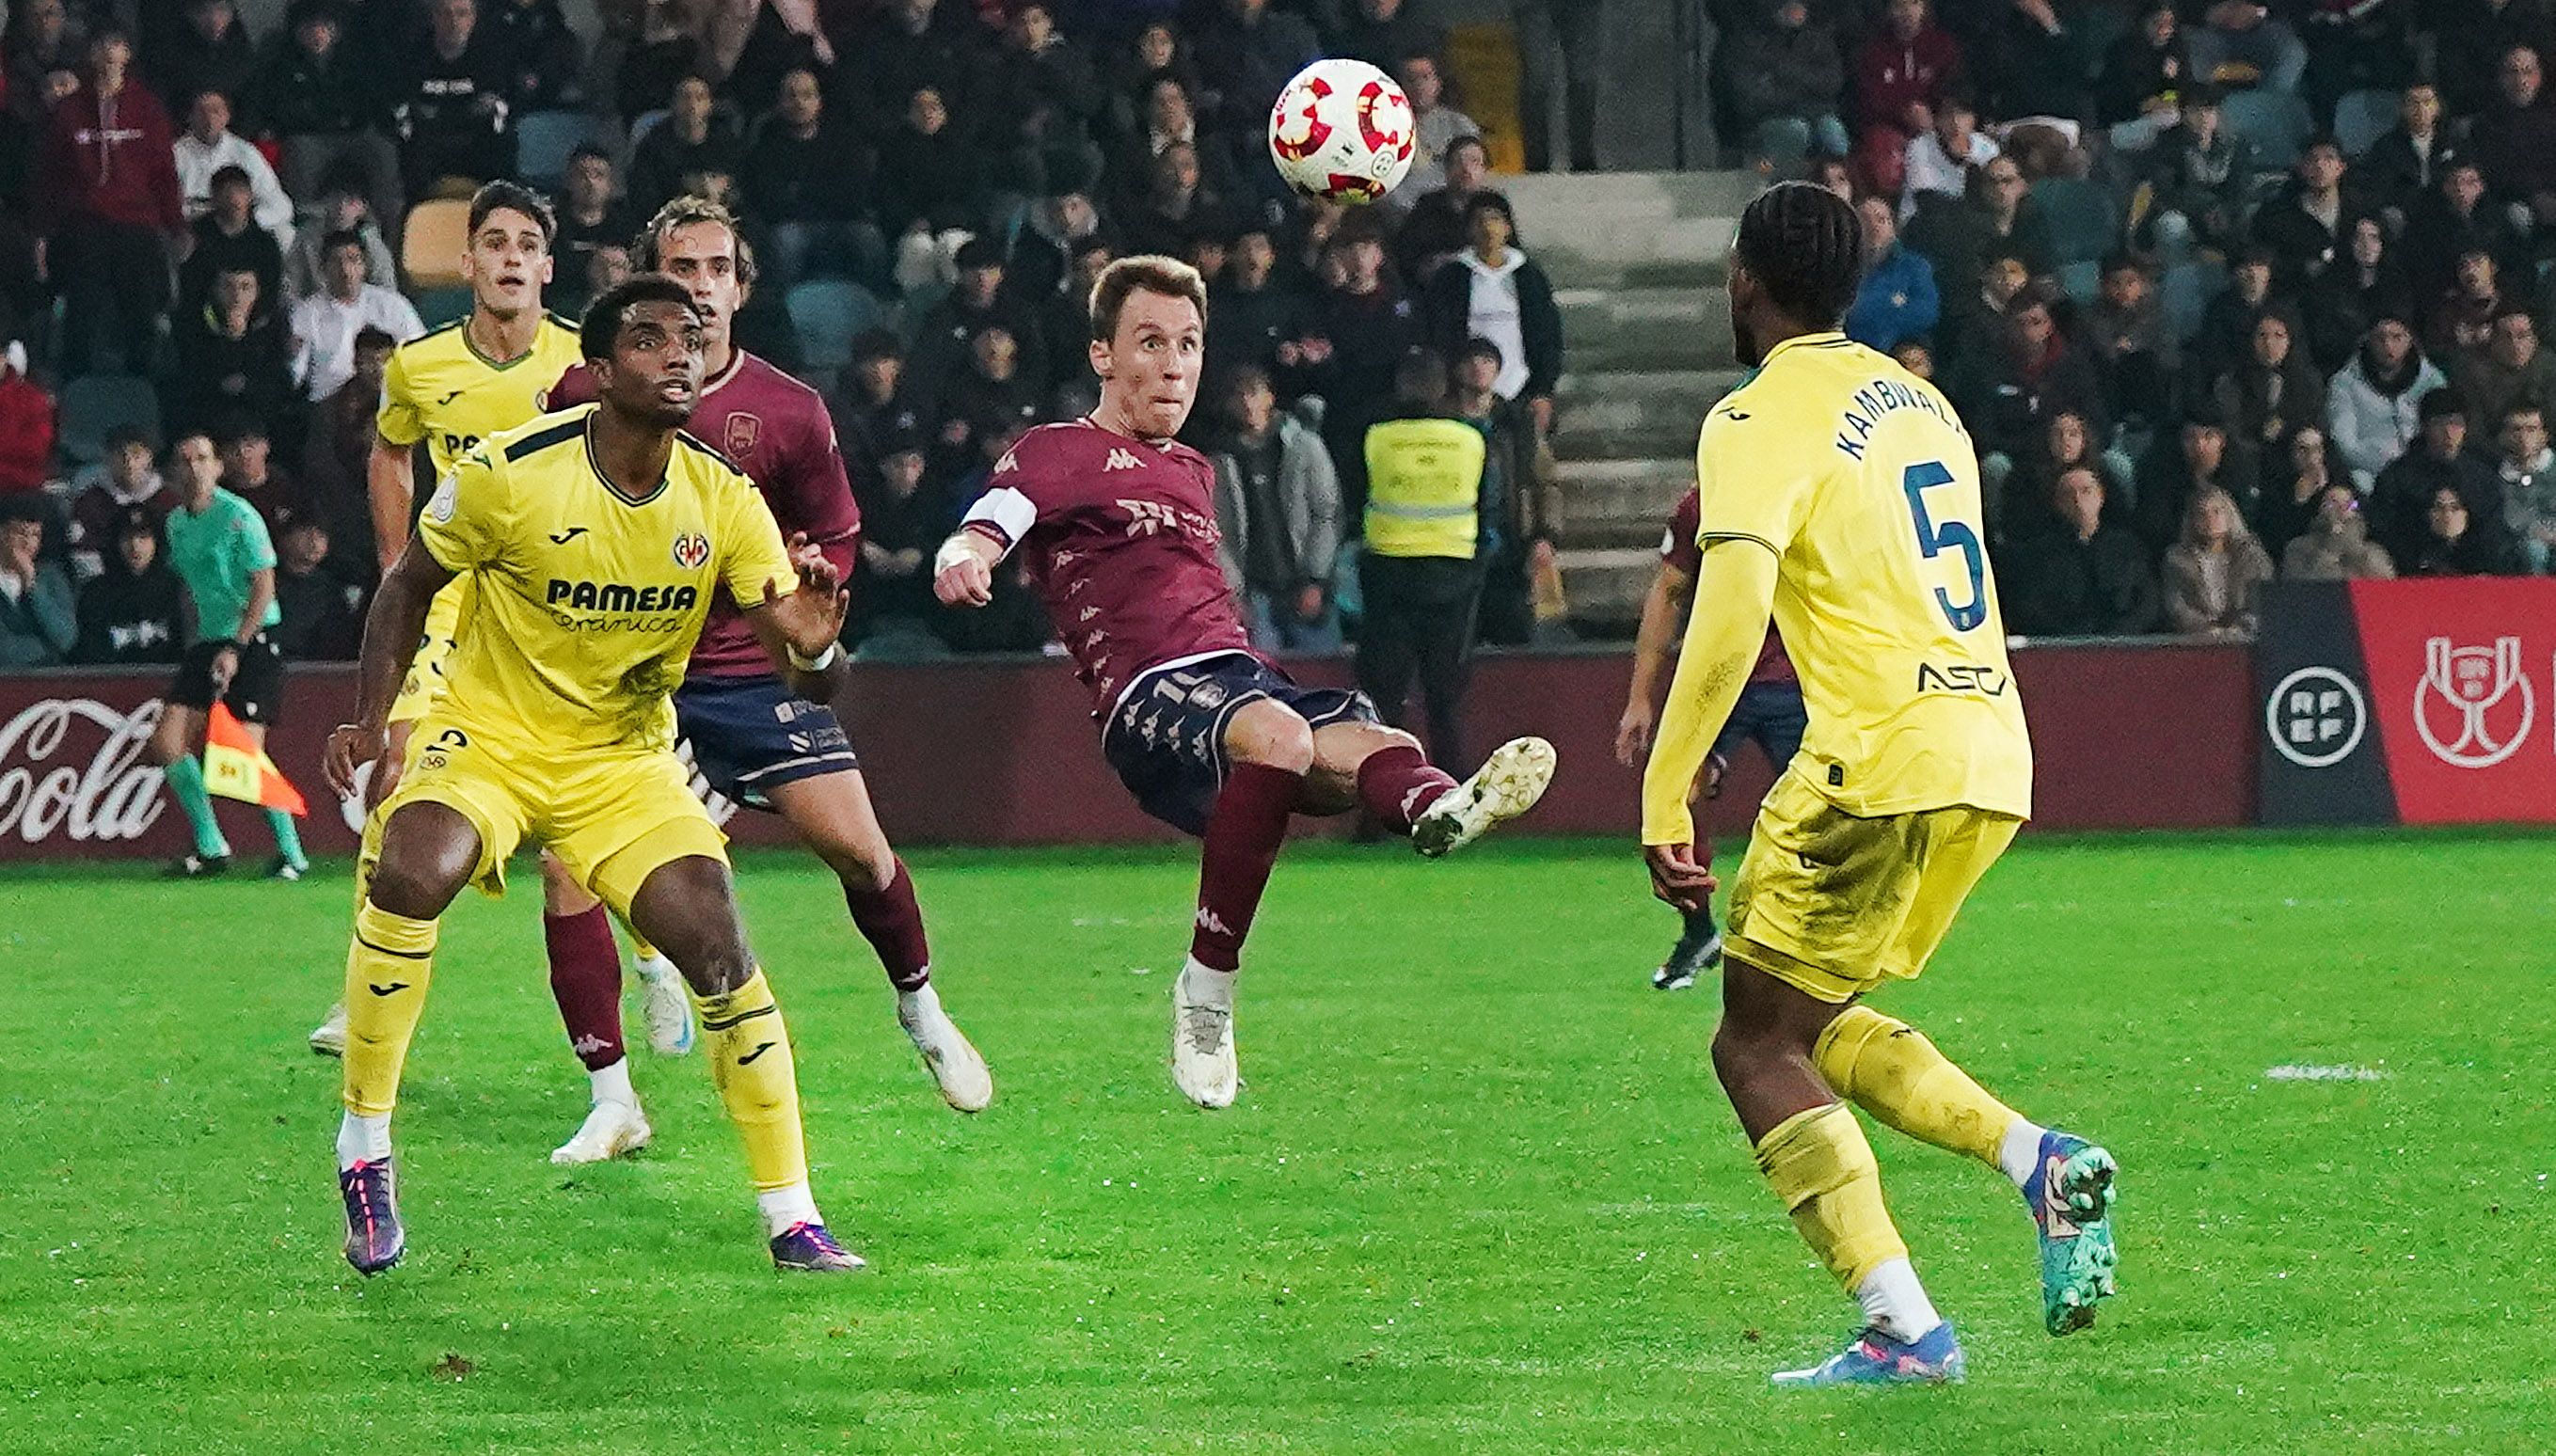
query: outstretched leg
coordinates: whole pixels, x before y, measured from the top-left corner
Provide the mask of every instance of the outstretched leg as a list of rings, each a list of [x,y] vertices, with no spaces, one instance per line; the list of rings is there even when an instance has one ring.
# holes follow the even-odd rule
[[[340,1182],[348,1223],[345,1257],[362,1274],[378,1274],[399,1262],[406,1242],[396,1207],[390,1129],[406,1054],[419,1021],[432,971],[439,917],[470,877],[482,854],[478,831],[459,812],[440,802],[408,803],[379,826],[379,850],[358,905],[346,972],[347,1033],[342,1072],[343,1116],[337,1142]]]
[[[838,1272],[860,1267],[860,1260],[842,1251],[826,1231],[809,1187],[792,1046],[779,1007],[747,948],[727,865],[706,856],[686,854],[648,872],[627,909],[633,926],[671,957],[693,990],[717,1093],[740,1135],[776,1262],[787,1268]]]
[[[982,1057],[949,1018],[932,983],[930,951],[924,918],[909,871],[887,841],[858,770],[845,770],[774,786],[766,791],[772,803],[815,854],[836,874],[854,924],[876,953],[897,996],[897,1017],[952,1108],[972,1114],[990,1103],[993,1085]]]
[[[1492,828],[1531,809],[1549,786],[1556,764],[1553,747],[1541,738],[1515,738],[1493,752],[1471,778],[1461,784],[1432,764],[1409,733],[1354,718],[1328,724],[1315,732],[1315,763],[1302,806],[1308,813],[1333,813],[1359,804],[1376,823],[1410,836],[1417,851],[1434,859],[1463,847]]]
[[[1174,1076],[1183,1092],[1204,1108],[1229,1106],[1239,1086],[1231,1024],[1233,983],[1242,948],[1315,760],[1314,734],[1300,714],[1273,699],[1259,698],[1234,711],[1223,732],[1227,769],[1204,828],[1199,895],[1191,950],[1175,988]]]

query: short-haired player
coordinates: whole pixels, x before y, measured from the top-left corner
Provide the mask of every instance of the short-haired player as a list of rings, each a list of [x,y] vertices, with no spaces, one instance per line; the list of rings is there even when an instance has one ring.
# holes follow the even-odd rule
[[[1204,348],[1206,288],[1195,268],[1171,258],[1139,255],[1109,264],[1092,290],[1087,357],[1100,382],[1100,402],[1087,418],[1029,430],[996,465],[988,487],[936,557],[935,593],[949,606],[984,606],[991,600],[994,567],[1017,549],[1078,673],[1093,694],[1105,758],[1146,812],[1203,840],[1201,882],[1190,954],[1174,987],[1173,1074],[1179,1089],[1204,1108],[1229,1106],[1239,1086],[1231,1014],[1241,948],[1294,814],[1334,815],[1360,807],[1434,857],[1460,847],[1536,803],[1555,769],[1551,745],[1529,737],[1503,745],[1462,786],[1429,762],[1413,737],[1381,724],[1371,703],[1353,691],[1304,687],[1252,654],[1240,611],[1217,561],[1213,469],[1205,457],[1174,439],[1194,404]]]
[[[889,844],[872,804],[859,761],[831,705],[801,697],[776,673],[732,602],[716,601],[675,700],[679,734],[707,787],[733,802],[778,812],[838,879],[853,922],[878,956],[896,994],[897,1017],[951,1107],[972,1114],[989,1104],[993,1086],[984,1061],[943,1009],[934,982],[924,919],[908,870]],[[860,522],[830,415],[817,392],[733,342],[732,321],[751,294],[756,260],[729,210],[715,202],[684,195],[666,203],[639,235],[638,262],[686,286],[702,321],[705,376],[689,430],[724,453],[757,487],[785,532],[805,536],[848,580],[856,560]],[[572,1036],[620,1042],[619,966],[589,961],[596,974],[562,998],[563,1010],[574,1007]],[[579,364],[550,392],[554,407],[592,399],[592,375]]]

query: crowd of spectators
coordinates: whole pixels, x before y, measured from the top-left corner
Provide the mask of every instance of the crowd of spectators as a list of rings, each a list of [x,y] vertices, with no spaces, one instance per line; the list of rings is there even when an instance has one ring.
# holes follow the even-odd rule
[[[2262,583],[2278,578],[2546,572],[2556,536],[2556,459],[2548,451],[2556,363],[2538,343],[2556,297],[2556,99],[2542,95],[2542,60],[2556,44],[2556,10],[2541,0],[2140,0],[2127,4],[1987,0],[1935,13],[1927,0],[1890,0],[1868,13],[1849,4],[1725,0],[1714,65],[1716,113],[1735,161],[1828,183],[1857,202],[1874,261],[1848,321],[1853,337],[1895,354],[1946,389],[1980,443],[2001,596],[2011,630],[2044,635],[2250,634]]]
[[[287,644],[301,658],[344,657],[375,569],[363,466],[387,349],[468,308],[467,292],[423,285],[401,242],[410,213],[498,176],[528,179],[557,198],[551,307],[568,314],[627,271],[638,225],[679,193],[724,200],[761,263],[738,341],[827,390],[866,524],[856,632],[876,655],[1038,648],[1049,635],[1027,600],[959,622],[931,601],[927,557],[1021,429],[1090,408],[1083,297],[1110,258],[1141,250],[1185,257],[1210,277],[1215,325],[1191,439],[1214,458],[1235,584],[1267,645],[1320,652],[1354,636],[1372,427],[1425,410],[1485,436],[1467,619],[1511,642],[1558,620],[1549,439],[1563,340],[1552,289],[1488,179],[1480,132],[1448,95],[1444,28],[1425,0],[1202,0],[1115,7],[1019,0],[665,0],[605,5],[600,34],[577,35],[557,0],[295,0],[272,35],[252,35],[232,0],[119,8],[99,0],[15,0],[0,51],[0,337],[19,341],[0,377],[0,496],[17,522],[0,564],[0,665],[172,660],[181,643],[157,533],[178,471],[211,467],[274,528]],[[1359,57],[1396,72],[1415,103],[1419,146],[1411,180],[1383,205],[1355,210],[1299,199],[1280,182],[1262,144],[1267,113],[1285,79],[1320,54]],[[1523,0],[1530,161],[1594,166],[1596,0]],[[54,429],[69,395],[105,381],[142,396],[110,433]],[[1434,387],[1395,393],[1414,356],[1434,359]],[[1557,147],[1543,122],[1558,98],[1566,136]],[[14,547],[41,526],[32,566]]]

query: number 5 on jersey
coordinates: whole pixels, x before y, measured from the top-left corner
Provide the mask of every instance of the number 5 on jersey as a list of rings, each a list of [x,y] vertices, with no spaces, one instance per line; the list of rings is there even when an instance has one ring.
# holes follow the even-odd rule
[[[1957,605],[1949,591],[1939,586],[1933,591],[1939,607],[1955,630],[1965,632],[1979,628],[1986,619],[1985,558],[1981,537],[1971,524],[1957,520],[1934,521],[1923,495],[1929,489],[1953,483],[1956,478],[1943,462],[1930,460],[1908,466],[1903,473],[1903,486],[1922,555],[1931,561],[1947,549],[1959,549],[1969,577],[1968,600]]]

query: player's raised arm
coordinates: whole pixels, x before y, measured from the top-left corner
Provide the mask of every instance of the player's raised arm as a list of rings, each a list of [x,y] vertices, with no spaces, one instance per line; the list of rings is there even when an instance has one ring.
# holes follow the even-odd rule
[[[1020,467],[1018,447],[999,460],[986,490],[970,505],[958,530],[941,546],[934,561],[934,586],[937,599],[949,606],[984,607],[991,602],[994,569],[1029,533],[1039,518],[1040,506],[1024,488],[1029,482]]]
[[[410,539],[379,584],[366,617],[359,662],[357,711],[353,722],[336,727],[328,739],[324,760],[325,777],[332,789],[342,795],[354,795],[356,770],[379,757],[384,747],[389,712],[418,652],[432,598],[455,575],[416,539]]]

